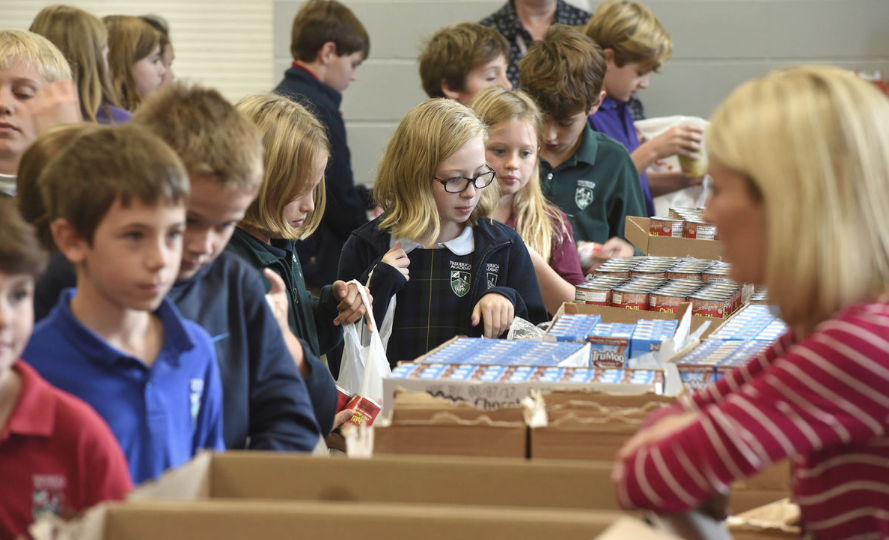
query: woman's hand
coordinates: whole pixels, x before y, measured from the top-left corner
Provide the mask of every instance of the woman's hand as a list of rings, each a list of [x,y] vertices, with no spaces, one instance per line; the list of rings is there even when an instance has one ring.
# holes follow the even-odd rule
[[[687,412],[667,416],[648,428],[641,429],[622,446],[617,455],[611,478],[613,483],[617,484],[623,481],[626,474],[626,461],[642,448],[656,443],[682,430],[700,419],[700,415],[696,412]]]

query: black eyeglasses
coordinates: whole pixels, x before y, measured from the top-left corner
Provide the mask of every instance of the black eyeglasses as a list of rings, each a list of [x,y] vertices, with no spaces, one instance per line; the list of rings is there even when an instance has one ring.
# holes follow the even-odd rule
[[[496,173],[490,166],[486,164],[486,171],[472,178],[460,177],[456,177],[444,180],[434,177],[433,179],[439,182],[443,185],[446,192],[451,193],[461,193],[467,189],[472,184],[477,189],[483,189],[492,183],[495,177]]]

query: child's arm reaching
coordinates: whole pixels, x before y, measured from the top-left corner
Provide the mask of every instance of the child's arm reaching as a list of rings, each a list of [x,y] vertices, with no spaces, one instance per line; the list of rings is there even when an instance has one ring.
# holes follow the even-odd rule
[[[366,241],[353,234],[346,243],[341,254],[338,271],[337,280],[348,281],[355,278],[360,282],[368,284],[369,291],[373,293],[374,301],[373,309],[374,317],[378,324],[382,324],[383,319],[387,311],[391,297],[402,289],[408,278],[408,272],[409,260],[400,245],[395,246],[382,256],[378,256],[376,250]]]
[[[687,124],[674,127],[655,137],[644,142],[630,154],[639,175],[658,160],[675,155],[682,155],[694,159],[699,159],[695,152],[700,149],[700,143],[703,138],[703,128],[697,125]]]

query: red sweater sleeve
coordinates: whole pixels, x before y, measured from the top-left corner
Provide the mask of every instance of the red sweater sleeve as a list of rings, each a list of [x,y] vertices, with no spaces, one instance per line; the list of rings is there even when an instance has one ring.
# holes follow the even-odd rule
[[[889,315],[880,316],[858,310],[823,324],[801,344],[787,348],[790,337],[783,338],[770,349],[713,387],[697,392],[690,401],[700,412],[700,419],[683,430],[653,445],[641,449],[627,461],[627,476],[617,487],[621,505],[665,511],[684,511],[695,507],[714,492],[727,492],[732,481],[748,476],[774,462],[796,454],[806,455],[815,450],[863,442],[884,434],[889,406],[889,398],[882,389],[889,381],[889,344],[879,336],[887,334]]]

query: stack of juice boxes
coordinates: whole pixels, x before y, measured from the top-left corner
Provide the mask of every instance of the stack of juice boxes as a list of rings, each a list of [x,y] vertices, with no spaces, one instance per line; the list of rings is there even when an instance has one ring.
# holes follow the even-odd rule
[[[594,367],[607,368],[622,368],[626,366],[627,361],[659,349],[662,342],[674,336],[679,321],[671,320],[642,320],[634,324],[602,323],[600,315],[578,315],[564,314],[556,321],[548,333],[560,342],[591,343],[591,362]]]

